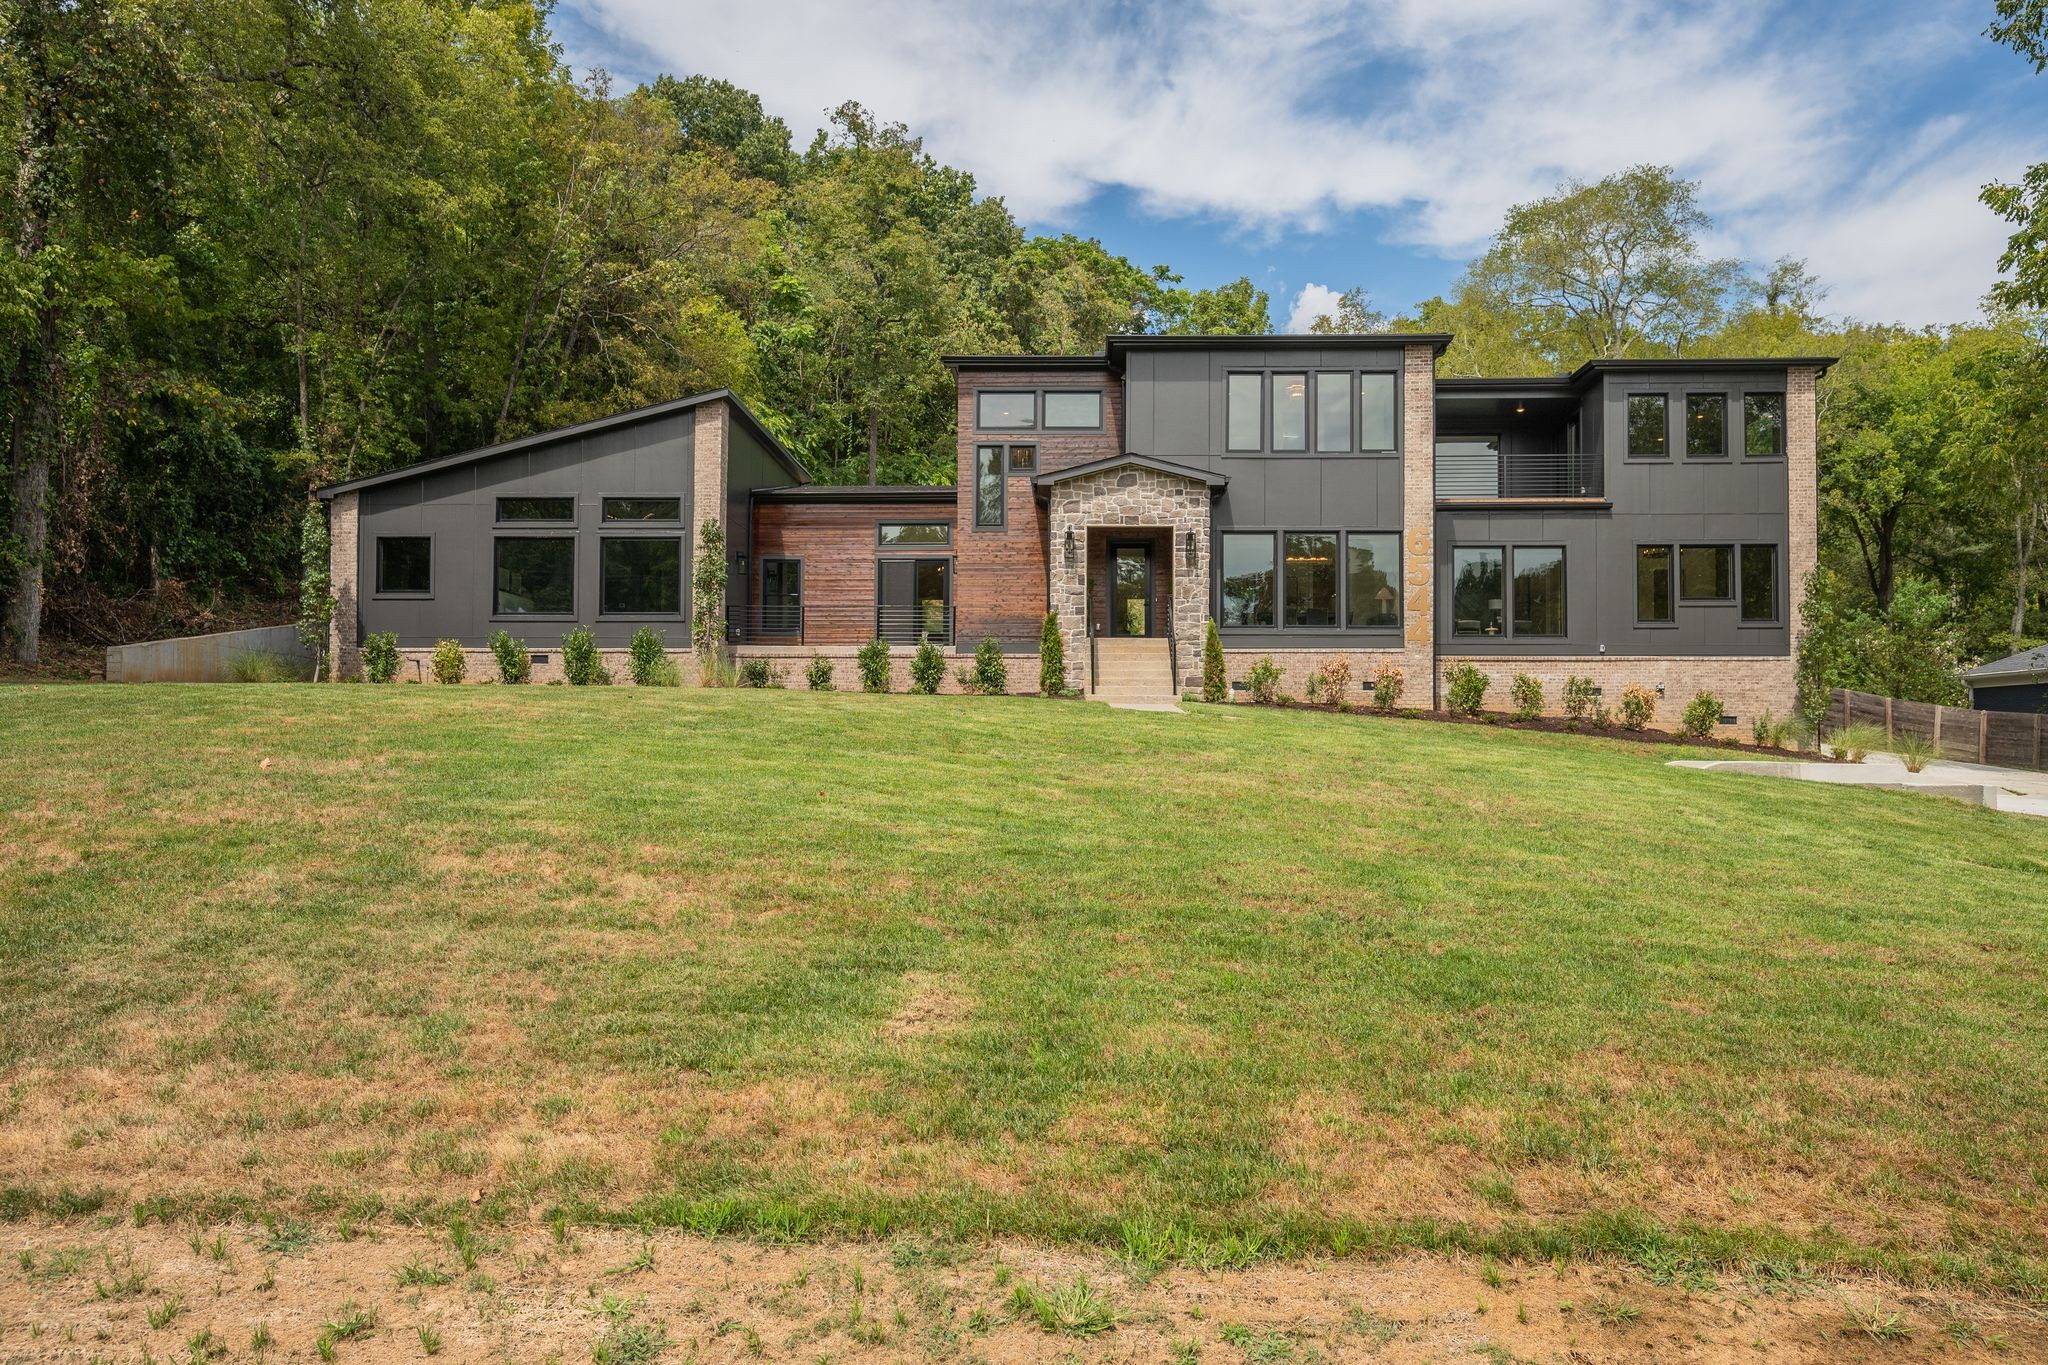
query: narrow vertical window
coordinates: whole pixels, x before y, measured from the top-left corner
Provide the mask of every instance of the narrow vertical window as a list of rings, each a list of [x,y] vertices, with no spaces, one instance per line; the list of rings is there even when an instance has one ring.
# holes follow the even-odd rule
[[[1337,623],[1337,536],[1325,533],[1289,533],[1283,537],[1285,548],[1285,625],[1292,627],[1334,627]]]
[[[1637,547],[1636,583],[1637,621],[1645,623],[1670,623],[1674,620],[1672,562],[1673,554],[1671,545]]]
[[[1396,377],[1390,373],[1365,373],[1360,375],[1359,394],[1359,408],[1360,450],[1380,452],[1395,451],[1398,446],[1396,431]]]
[[[1726,396],[1719,394],[1691,394],[1686,397],[1686,453],[1688,457],[1721,457],[1726,455]]]
[[[1276,451],[1301,451],[1306,449],[1306,399],[1307,377],[1304,373],[1275,373],[1271,380],[1273,412],[1272,449]]]
[[[1376,628],[1395,627],[1400,624],[1399,536],[1395,534],[1373,534],[1353,532],[1346,535],[1346,574],[1345,593],[1347,625],[1354,628]]]
[[[1784,395],[1780,393],[1746,393],[1743,400],[1744,418],[1744,451],[1748,457],[1769,457],[1783,455],[1785,448]]]
[[[1004,468],[1005,448],[997,444],[976,447],[974,503],[976,526],[982,528],[1000,528],[1006,524],[1006,507]]]
[[[1224,533],[1221,538],[1220,619],[1223,626],[1273,626],[1275,622],[1275,536],[1269,532],[1255,533]]]
[[[1500,636],[1503,632],[1503,552],[1499,547],[1455,548],[1453,555],[1452,613],[1454,634],[1464,636]]]
[[[1517,547],[1513,551],[1513,633],[1518,636],[1555,637],[1565,635],[1565,552],[1561,546]]]
[[[1665,394],[1632,394],[1627,397],[1627,454],[1632,457],[1662,457],[1668,454],[1667,410]]]
[[[1777,598],[1777,547],[1772,544],[1745,544],[1739,551],[1740,619],[1745,622],[1772,623],[1778,621]]]
[[[1350,378],[1349,373],[1318,372],[1315,377],[1316,422],[1315,447],[1318,453],[1348,453],[1352,452]]]
[[[1257,374],[1231,374],[1227,381],[1227,451],[1259,451],[1262,447],[1262,399],[1263,377]]]

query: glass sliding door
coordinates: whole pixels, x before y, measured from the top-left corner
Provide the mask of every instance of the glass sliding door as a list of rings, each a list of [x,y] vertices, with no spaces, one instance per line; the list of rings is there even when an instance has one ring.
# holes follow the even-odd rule
[[[938,643],[950,643],[952,635],[950,591],[950,560],[941,558],[901,558],[880,559],[878,567],[876,636],[892,643],[916,645],[924,635]]]

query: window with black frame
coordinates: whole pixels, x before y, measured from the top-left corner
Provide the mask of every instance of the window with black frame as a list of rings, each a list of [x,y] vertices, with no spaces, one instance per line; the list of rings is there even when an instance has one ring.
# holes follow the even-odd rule
[[[979,528],[1002,528],[1006,522],[1006,489],[1004,477],[1005,447],[997,445],[976,446],[974,499],[975,525]]]
[[[1662,394],[1633,394],[1628,396],[1626,404],[1626,448],[1628,456],[1634,458],[1665,457],[1669,452],[1666,396]]]
[[[1461,636],[1501,636],[1505,630],[1503,590],[1504,572],[1504,551],[1499,547],[1463,547],[1453,550],[1452,595],[1453,634]]]
[[[1371,629],[1398,627],[1400,623],[1400,539],[1398,534],[1349,532],[1345,537],[1346,549],[1345,613],[1347,626]]]
[[[573,537],[520,536],[495,538],[494,546],[493,614],[499,616],[522,615],[568,616],[574,614],[574,577],[575,541]]]
[[[1717,394],[1689,394],[1686,398],[1686,453],[1689,458],[1718,458],[1726,455],[1726,396]]]
[[[1765,458],[1783,455],[1785,451],[1785,418],[1783,393],[1745,393],[1743,400],[1745,456],[1753,458]]]
[[[1673,591],[1673,551],[1670,545],[1637,546],[1636,581],[1637,621],[1648,624],[1670,624],[1674,618]]]
[[[1225,627],[1270,627],[1276,624],[1275,604],[1277,580],[1275,558],[1275,535],[1270,532],[1225,532],[1221,538],[1220,571],[1220,624]]]
[[[1276,373],[1271,376],[1272,421],[1271,448],[1277,452],[1305,451],[1307,444],[1307,374],[1297,373]]]
[[[763,558],[761,568],[762,577],[761,598],[761,629],[765,634],[799,634],[802,628],[802,562],[794,558]]]
[[[1776,623],[1779,616],[1777,602],[1777,546],[1773,544],[1744,544],[1739,551],[1739,586],[1740,618],[1744,623],[1761,624]]]
[[[663,616],[681,613],[681,538],[641,537],[608,537],[600,542],[600,612],[606,615]]]
[[[1263,375],[1256,373],[1236,373],[1228,376],[1226,383],[1226,450],[1232,452],[1257,452],[1263,447]]]
[[[1285,555],[1284,597],[1284,622],[1287,627],[1334,627],[1337,623],[1338,578],[1337,537],[1333,532],[1290,532],[1283,536]]]
[[[1679,596],[1681,601],[1706,601],[1725,602],[1733,598],[1732,572],[1733,546],[1726,544],[1684,545],[1679,548]]]
[[[425,597],[431,594],[431,538],[424,536],[379,536],[376,544],[375,590],[380,595]]]
[[[1518,546],[1512,550],[1513,594],[1512,635],[1519,637],[1562,637],[1565,633],[1565,552],[1562,546]]]

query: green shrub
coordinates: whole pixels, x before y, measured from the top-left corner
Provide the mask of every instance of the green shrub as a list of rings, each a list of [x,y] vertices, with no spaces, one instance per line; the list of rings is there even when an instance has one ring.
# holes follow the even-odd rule
[[[628,648],[628,672],[634,684],[640,686],[661,685],[655,680],[665,667],[673,668],[667,655],[664,635],[651,627],[643,625],[631,637]]]
[[[1767,708],[1753,719],[1752,730],[1754,742],[1758,748],[1782,748],[1786,746],[1794,728],[1790,720],[1778,718]]]
[[[914,655],[910,669],[912,693],[934,695],[944,680],[945,670],[944,656],[926,634],[920,636],[920,644]]]
[[[1305,691],[1308,702],[1314,704],[1323,700],[1323,692],[1326,685],[1326,680],[1322,670],[1318,669],[1311,672],[1306,681]]]
[[[1282,675],[1281,671],[1270,656],[1264,656],[1252,667],[1247,679],[1247,689],[1253,702],[1259,704],[1274,704],[1278,699],[1278,688]]]
[[[1859,763],[1870,753],[1887,749],[1891,741],[1883,727],[1866,723],[1855,723],[1828,733],[1827,743],[1839,757]]]
[[[784,686],[784,670],[766,658],[751,658],[741,662],[738,669],[738,686],[750,688],[780,688]]]
[[[531,682],[531,655],[524,641],[515,639],[502,629],[496,629],[489,635],[488,642],[498,671],[499,681],[504,684],[523,684]]]
[[[451,639],[444,639],[437,642],[432,655],[431,673],[436,684],[461,684],[466,674],[466,657],[459,642]]]
[[[732,660],[718,647],[697,652],[697,682],[699,687],[707,689],[730,688],[738,686],[738,672]]]
[[[1047,612],[1042,626],[1040,645],[1040,670],[1039,689],[1041,694],[1048,697],[1064,695],[1067,689],[1065,671],[1064,642],[1055,612]]]
[[[1695,738],[1706,738],[1711,736],[1718,725],[1722,714],[1722,703],[1719,697],[1702,689],[1688,702],[1681,714],[1681,730],[1683,734]]]
[[[1645,729],[1655,717],[1657,706],[1657,695],[1653,689],[1640,684],[1632,683],[1624,687],[1619,710],[1619,718],[1622,728],[1637,731]]]
[[[809,690],[828,692],[835,690],[833,661],[815,650],[805,670],[806,682]]]
[[[1391,712],[1396,708],[1405,689],[1405,672],[1400,666],[1390,663],[1382,663],[1375,668],[1372,677],[1373,705],[1382,712]]]
[[[562,638],[563,670],[566,681],[573,686],[608,685],[613,680],[601,662],[593,635],[589,628],[579,624]]]
[[[1540,680],[1526,673],[1516,673],[1511,680],[1510,693],[1513,714],[1517,719],[1528,720],[1540,716],[1544,703],[1544,690]]]
[[[1468,661],[1451,667],[1445,674],[1447,706],[1453,713],[1475,715],[1479,712],[1490,684],[1489,677]]]
[[[1561,697],[1561,708],[1565,717],[1575,721],[1584,720],[1591,717],[1597,704],[1597,688],[1592,678],[1579,675],[1570,675],[1564,682]]]
[[[1212,618],[1207,621],[1203,650],[1202,697],[1204,702],[1219,703],[1228,700],[1228,683],[1225,660],[1217,622]]]
[[[361,661],[368,680],[373,683],[383,684],[392,682],[398,670],[400,659],[397,647],[397,636],[395,632],[385,631],[368,634],[361,648]]]
[[[1900,734],[1891,738],[1888,748],[1899,757],[1909,772],[1917,774],[1921,772],[1929,762],[1938,756],[1934,745],[1929,737],[1916,734]]]
[[[1342,705],[1352,684],[1352,671],[1349,659],[1342,654],[1325,662],[1318,671],[1322,681],[1322,700],[1334,705]]]
[[[856,661],[864,692],[876,694],[889,692],[891,679],[890,658],[891,649],[887,641],[876,638],[860,648]]]
[[[1007,665],[1000,646],[994,638],[986,636],[976,649],[972,674],[974,689],[984,695],[998,696],[1007,693]]]

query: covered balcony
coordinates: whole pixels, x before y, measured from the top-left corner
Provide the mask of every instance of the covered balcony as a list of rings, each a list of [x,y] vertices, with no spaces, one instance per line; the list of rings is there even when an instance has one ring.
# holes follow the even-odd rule
[[[1582,399],[1558,381],[1497,381],[1448,379],[1440,382],[1436,406],[1435,496],[1438,503],[1606,505],[1603,460],[1582,429]]]

